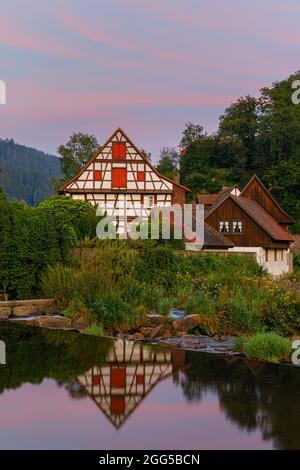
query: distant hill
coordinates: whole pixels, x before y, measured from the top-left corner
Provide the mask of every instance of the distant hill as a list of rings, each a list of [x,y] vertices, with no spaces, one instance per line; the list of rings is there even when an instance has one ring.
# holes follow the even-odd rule
[[[38,202],[50,196],[53,192],[51,179],[54,177],[61,178],[60,161],[56,156],[44,153],[44,152],[15,143],[12,139],[0,139],[0,186],[4,192],[9,198],[14,199],[23,200],[33,206]]]

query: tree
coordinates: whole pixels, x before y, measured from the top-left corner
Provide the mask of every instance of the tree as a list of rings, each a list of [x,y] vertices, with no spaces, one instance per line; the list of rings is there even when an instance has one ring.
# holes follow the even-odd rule
[[[180,142],[180,147],[181,149],[185,149],[190,145],[194,143],[199,142],[205,135],[203,126],[202,126],[198,124],[194,124],[191,122],[189,122],[185,124],[185,128],[182,134],[183,134],[182,138]]]
[[[165,176],[172,179],[175,177],[179,170],[180,156],[179,152],[174,148],[168,147],[164,147],[161,151],[159,161],[156,167],[159,172]]]
[[[151,162],[151,154],[152,153],[148,152],[142,148],[143,149],[140,149],[141,154],[149,161]]]
[[[53,196],[38,204],[36,209],[38,212],[46,214],[49,220],[51,220],[57,230],[61,230],[65,231],[67,227],[71,227],[75,232],[78,239],[82,239],[86,237],[96,237],[96,227],[98,220],[95,208],[91,203],[80,200],[74,200],[67,196]]]
[[[230,140],[231,144],[231,150],[234,149],[235,159],[233,163],[240,178],[245,181],[251,173],[259,168],[259,159],[260,155],[258,142],[259,128],[259,102],[255,97],[246,96],[245,98],[241,98],[227,108],[224,113],[220,118],[218,135],[224,139]]]
[[[70,138],[66,145],[59,145],[58,152],[61,157],[61,167],[63,175],[68,179],[72,177],[78,173],[86,163],[90,160],[94,153],[98,150],[99,146],[97,139],[92,135],[82,133],[73,133]]]

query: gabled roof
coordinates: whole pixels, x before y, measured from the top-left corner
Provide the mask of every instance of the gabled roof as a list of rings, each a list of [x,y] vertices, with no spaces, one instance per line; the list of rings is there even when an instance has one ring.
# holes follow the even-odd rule
[[[269,236],[276,241],[292,242],[293,240],[292,236],[284,229],[278,223],[273,217],[269,214],[255,201],[249,198],[239,196],[235,196],[231,194],[227,194],[227,195],[224,199],[220,199],[207,213],[205,218],[209,217],[216,209],[228,199],[230,198],[260,226]]]
[[[177,186],[183,189],[187,192],[190,192],[190,190],[184,186],[174,181],[159,173],[158,171],[145,156],[135,145],[123,130],[119,126],[114,132],[106,142],[97,151],[92,157],[87,164],[83,167],[81,171],[72,178],[59,189],[59,192],[64,192],[67,187],[79,177],[98,156],[116,135],[120,132],[123,136],[134,149],[137,153],[149,166],[160,178],[162,178],[176,186]]]
[[[223,234],[219,232],[209,225],[210,224],[205,223],[204,228],[204,244],[203,248],[222,248],[226,249],[231,248],[235,246],[235,244],[226,238]]]
[[[283,223],[292,224],[295,222],[282,208],[263,183],[259,178],[257,175],[254,175],[242,190],[240,196],[244,196],[243,195],[252,183],[255,181],[259,184],[268,195],[272,201],[278,209],[283,215],[284,219]]]
[[[220,193],[215,193],[211,194],[198,194],[197,197],[197,202],[198,204],[211,205],[220,197]]]
[[[224,198],[227,194],[231,193],[234,189],[238,189],[240,191],[239,187],[236,185],[233,186],[224,188],[223,190],[218,193],[214,193],[208,194],[209,193],[199,194],[197,196],[197,200],[198,204],[211,205],[212,205],[217,202],[220,198]]]

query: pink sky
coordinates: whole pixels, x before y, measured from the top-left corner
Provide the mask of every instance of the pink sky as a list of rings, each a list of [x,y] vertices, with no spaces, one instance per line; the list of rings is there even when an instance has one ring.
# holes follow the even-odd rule
[[[185,121],[191,121],[202,124],[209,133],[217,129],[219,116],[232,101],[245,94],[257,94],[259,88],[286,77],[297,70],[300,45],[298,30],[300,3],[296,0],[254,0],[250,2],[209,0],[102,0],[46,0],[38,3],[32,0],[10,0],[1,7],[0,29],[1,79],[7,83],[7,105],[0,105],[0,138],[11,137],[21,143],[55,153],[58,146],[66,141],[73,130],[93,133],[101,144],[119,125],[141,146],[151,152],[156,160],[162,146],[178,146]]]

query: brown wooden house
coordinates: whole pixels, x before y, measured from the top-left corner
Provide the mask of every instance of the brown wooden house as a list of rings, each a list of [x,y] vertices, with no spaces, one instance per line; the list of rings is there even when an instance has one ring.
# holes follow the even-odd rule
[[[206,201],[205,222],[234,244],[234,246],[227,248],[231,251],[252,253],[256,258],[259,264],[263,266],[271,273],[275,275],[288,272],[291,268],[290,246],[293,241],[289,228],[293,221],[279,205],[256,175],[254,176],[242,191],[237,193],[231,189],[219,193],[218,198],[213,195],[208,208],[209,197]],[[204,202],[203,195],[199,195],[198,199]]]

